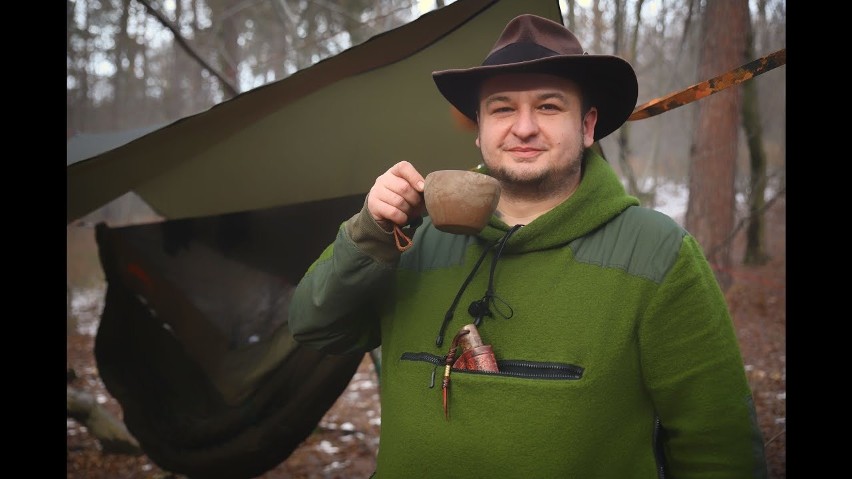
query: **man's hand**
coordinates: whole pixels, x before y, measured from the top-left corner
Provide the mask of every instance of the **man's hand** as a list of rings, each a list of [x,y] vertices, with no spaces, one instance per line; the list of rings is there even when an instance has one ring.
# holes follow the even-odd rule
[[[425,210],[425,206],[422,193],[425,185],[424,177],[407,161],[401,161],[393,166],[383,174],[377,178],[368,195],[367,208],[374,220],[386,231],[392,231],[395,224],[401,226],[408,223],[411,218],[422,215]]]

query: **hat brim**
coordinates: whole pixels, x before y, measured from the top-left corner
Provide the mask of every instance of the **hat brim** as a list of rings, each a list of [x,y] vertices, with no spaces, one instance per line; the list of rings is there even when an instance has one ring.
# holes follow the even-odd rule
[[[445,98],[463,114],[475,122],[479,104],[478,93],[480,84],[487,78],[502,73],[544,73],[567,77],[579,82],[585,95],[589,96],[590,104],[598,109],[598,117],[594,137],[596,141],[605,137],[620,127],[628,118],[635,108],[638,95],[638,84],[635,72],[630,64],[620,57],[609,55],[559,55],[545,58],[510,64],[474,67],[465,69],[451,69],[432,72],[433,79],[438,89]]]

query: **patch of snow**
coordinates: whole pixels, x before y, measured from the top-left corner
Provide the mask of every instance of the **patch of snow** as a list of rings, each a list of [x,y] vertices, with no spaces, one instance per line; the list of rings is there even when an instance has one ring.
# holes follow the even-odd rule
[[[322,452],[330,454],[334,454],[338,452],[339,448],[333,445],[329,440],[323,440],[317,445],[317,449]]]
[[[105,287],[96,287],[82,290],[72,290],[71,297],[71,309],[70,314],[76,318],[77,330],[80,334],[94,336],[97,330],[103,306],[105,291]]]

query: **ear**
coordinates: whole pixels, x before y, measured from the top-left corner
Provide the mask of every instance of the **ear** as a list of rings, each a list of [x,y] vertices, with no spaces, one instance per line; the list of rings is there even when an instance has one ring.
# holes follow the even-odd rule
[[[587,148],[591,147],[594,142],[594,135],[595,127],[597,122],[598,114],[596,107],[591,107],[584,117],[583,120],[583,138],[584,146]]]
[[[476,114],[476,117],[475,126],[477,133],[477,135],[475,139],[475,145],[477,148],[481,148],[479,132],[479,128],[480,124],[479,123],[479,112],[477,110]]]

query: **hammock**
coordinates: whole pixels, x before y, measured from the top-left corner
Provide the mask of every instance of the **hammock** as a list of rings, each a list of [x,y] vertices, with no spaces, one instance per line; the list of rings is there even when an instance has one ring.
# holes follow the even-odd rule
[[[96,241],[108,288],[95,342],[95,357],[104,385],[122,407],[125,424],[149,458],[164,469],[192,477],[225,478],[256,477],[283,462],[313,430],[351,380],[364,354],[328,356],[294,342],[287,327],[287,311],[291,290],[335,233],[341,222],[362,206],[363,194],[305,204],[248,212],[112,228],[102,223],[96,226]]]

